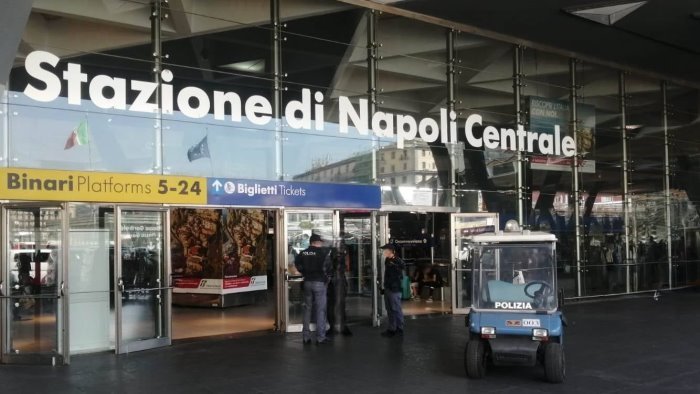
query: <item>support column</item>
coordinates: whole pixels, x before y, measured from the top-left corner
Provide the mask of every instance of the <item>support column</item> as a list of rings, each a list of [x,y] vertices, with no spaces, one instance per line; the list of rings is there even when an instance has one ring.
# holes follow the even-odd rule
[[[452,114],[456,110],[455,89],[455,72],[456,56],[454,42],[456,31],[452,29],[446,29],[446,45],[447,49],[446,64],[447,103],[447,108],[448,114]],[[446,147],[450,158],[450,165],[448,181],[450,185],[450,207],[457,207],[456,198],[456,153],[456,141],[449,141]]]
[[[518,223],[524,228],[529,227],[526,222],[527,214],[526,198],[525,193],[525,179],[526,159],[522,150],[516,150],[516,190],[517,196],[516,207]],[[522,52],[523,48],[518,45],[514,45],[513,68],[513,80],[514,98],[516,121],[516,125],[523,125],[523,115],[521,105],[521,89],[523,85],[522,78]]]
[[[619,72],[619,94],[621,119],[620,123],[621,129],[622,155],[622,187],[623,209],[623,223],[624,231],[623,240],[624,244],[623,253],[623,259],[625,266],[625,274],[626,292],[630,292],[630,277],[631,271],[630,269],[633,259],[630,255],[631,254],[630,241],[630,199],[628,187],[629,187],[629,172],[628,141],[626,115],[626,87],[625,72]]]
[[[371,233],[372,273],[372,314],[371,318],[373,327],[379,327],[381,322],[380,319],[381,315],[380,311],[379,286],[379,267],[378,263],[379,243],[379,239],[381,231],[377,211],[372,211],[370,218]]]
[[[10,153],[10,129],[9,112],[10,108],[9,101],[10,96],[9,93],[9,76],[7,82],[0,83],[0,127],[2,148],[0,160],[0,166],[11,166]]]
[[[369,10],[366,12],[367,24],[367,96],[369,104],[369,114],[370,118],[376,112],[377,102],[376,74],[378,55],[378,44],[376,38],[376,24],[379,12],[375,10]],[[379,327],[383,313],[380,293],[378,284],[381,277],[381,267],[379,259],[379,246],[382,241],[384,220],[385,216],[380,216],[374,210],[371,214],[372,242],[372,262],[373,284],[372,326]],[[372,131],[371,178],[371,183],[378,184],[377,167],[377,152],[379,148],[379,141]]]
[[[153,173],[163,173],[162,127],[162,79],[161,74],[163,70],[162,61],[167,57],[163,55],[162,50],[161,23],[163,19],[167,18],[167,13],[163,8],[163,3],[167,4],[167,0],[154,0],[151,4],[151,37],[152,53],[154,64],[152,69],[154,82],[156,83],[156,90],[155,95],[157,111],[155,115],[154,136],[155,158],[153,169]]]
[[[571,197],[573,201],[573,208],[575,240],[574,256],[576,268],[576,274],[577,296],[582,297],[581,267],[582,253],[581,249],[582,239],[580,209],[580,188],[579,163],[581,159],[578,149],[578,143],[574,144],[574,155],[571,164],[571,186],[572,190]],[[570,130],[574,140],[578,142],[578,119],[577,111],[578,99],[578,89],[576,75],[576,68],[577,60],[571,57],[569,66],[570,80]]]
[[[376,38],[376,25],[379,11],[373,10],[367,11],[367,64],[368,88],[367,93],[369,105],[369,115],[370,119],[376,111],[377,105],[377,89],[376,85],[377,81],[376,75],[378,56],[378,44]],[[371,177],[372,183],[377,183],[378,179],[377,175],[377,151],[379,148],[379,143],[377,138],[374,133],[371,133],[373,142],[371,171],[372,171]]]
[[[279,0],[270,0],[270,4],[272,28],[272,52],[271,56],[272,60],[273,87],[272,98],[272,115],[274,120],[275,130],[275,172],[278,180],[284,180],[283,155],[282,105],[282,75],[281,56],[282,28],[280,18]]]
[[[665,212],[666,232],[667,254],[668,280],[668,288],[673,289],[672,233],[671,200],[670,172],[670,139],[668,125],[669,106],[667,100],[667,84],[664,80],[661,84],[663,113],[664,147],[664,196]]]

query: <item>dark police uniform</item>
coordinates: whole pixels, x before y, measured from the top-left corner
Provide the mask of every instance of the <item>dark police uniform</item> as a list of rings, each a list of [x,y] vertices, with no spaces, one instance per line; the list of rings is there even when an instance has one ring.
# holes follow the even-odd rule
[[[309,342],[311,338],[310,324],[311,320],[312,309],[315,309],[316,314],[315,319],[317,335],[317,341],[322,343],[326,341],[326,322],[327,292],[326,288],[331,267],[330,250],[312,245],[300,253],[295,260],[295,265],[304,278],[304,302],[303,335],[304,342]],[[320,237],[314,241],[315,233],[312,237],[311,242],[319,241]]]
[[[385,268],[383,285],[384,293],[385,306],[387,310],[388,322],[388,329],[386,333],[390,336],[403,333],[404,325],[404,317],[401,304],[402,292],[402,280],[405,264],[400,257],[395,256],[391,258],[385,258]],[[384,245],[383,249],[388,249],[395,250],[393,246]]]
[[[329,333],[339,332],[346,336],[352,334],[347,325],[346,304],[348,285],[346,274],[346,260],[349,259],[349,251],[347,246],[342,242],[336,253],[332,253],[333,266],[331,279],[328,288],[328,304],[327,311],[330,328]]]

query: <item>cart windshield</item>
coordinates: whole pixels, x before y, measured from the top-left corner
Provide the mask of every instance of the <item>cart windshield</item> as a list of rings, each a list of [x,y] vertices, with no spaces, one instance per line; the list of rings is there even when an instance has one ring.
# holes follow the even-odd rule
[[[554,245],[551,241],[541,243],[515,244],[482,244],[474,246],[472,255],[474,271],[473,280],[473,306],[478,309],[512,310],[517,311],[544,310],[548,311],[556,309],[557,305],[556,287],[555,254]]]

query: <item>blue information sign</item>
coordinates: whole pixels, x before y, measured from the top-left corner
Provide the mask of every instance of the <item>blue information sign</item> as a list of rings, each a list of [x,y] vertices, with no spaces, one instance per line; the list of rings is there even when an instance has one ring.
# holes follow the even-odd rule
[[[375,185],[339,184],[252,180],[221,178],[208,178],[208,205],[268,206],[281,207],[336,208],[361,209],[379,209],[381,205],[381,194],[380,187]]]

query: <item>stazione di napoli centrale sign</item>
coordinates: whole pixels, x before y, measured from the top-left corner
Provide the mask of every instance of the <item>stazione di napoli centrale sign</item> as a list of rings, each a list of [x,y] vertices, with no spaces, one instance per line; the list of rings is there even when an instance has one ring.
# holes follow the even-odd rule
[[[154,99],[158,86],[156,82],[113,77],[101,74],[90,77],[82,71],[80,64],[68,63],[61,74],[57,68],[61,58],[45,51],[33,51],[25,58],[25,71],[35,80],[30,80],[24,90],[24,94],[31,99],[40,102],[51,102],[59,98],[65,81],[68,105],[82,105],[84,83],[88,88],[88,100],[101,109],[149,113],[173,114],[175,102],[181,114],[189,118],[200,119],[212,113],[215,120],[237,123],[246,121],[256,126],[265,126],[273,122],[272,105],[269,99],[260,95],[252,95],[243,100],[236,92],[215,90],[209,93],[198,87],[188,86],[175,92],[172,83],[174,76],[171,70],[166,69],[161,72],[161,98],[159,107]],[[347,96],[339,96],[337,102],[338,123],[337,132],[341,134],[357,133],[361,136],[370,136],[396,138],[397,148],[404,148],[405,142],[419,139],[427,142],[458,143],[457,113],[441,108],[439,119],[427,117],[420,119],[408,114],[397,114],[381,111],[371,114],[368,99],[358,99],[355,106]],[[518,151],[548,155],[571,157],[576,155],[576,141],[570,136],[562,136],[559,125],[554,125],[552,130],[531,131],[520,125],[514,128],[498,128],[487,124],[483,129],[483,135],[477,136],[474,132],[475,127],[484,127],[482,116],[478,114],[471,114],[464,120],[463,127],[467,144],[474,148],[484,148],[493,150]],[[324,119],[325,107],[323,92],[303,89],[301,100],[290,100],[284,108],[285,121],[290,128],[323,132],[328,124]],[[127,97],[134,97],[131,103],[127,103]]]

